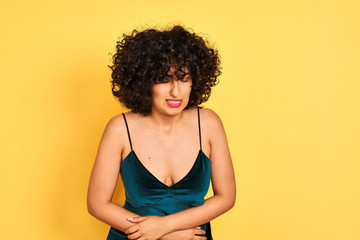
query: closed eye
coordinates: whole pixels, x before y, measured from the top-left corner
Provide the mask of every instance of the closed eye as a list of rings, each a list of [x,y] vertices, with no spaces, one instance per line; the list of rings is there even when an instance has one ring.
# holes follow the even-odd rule
[[[185,73],[181,76],[183,77],[179,79],[183,82],[187,82],[191,79],[191,75],[189,73]]]

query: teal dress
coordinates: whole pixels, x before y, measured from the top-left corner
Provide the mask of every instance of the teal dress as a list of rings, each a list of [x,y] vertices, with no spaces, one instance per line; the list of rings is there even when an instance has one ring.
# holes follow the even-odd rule
[[[209,187],[211,175],[211,161],[202,150],[201,143],[200,118],[199,109],[197,109],[198,113],[198,122],[200,146],[199,152],[191,169],[186,176],[172,186],[167,186],[155,177],[141,162],[134,151],[132,145],[128,126],[126,120],[125,115],[123,114],[128,134],[131,151],[121,163],[120,174],[121,175],[125,191],[126,199],[125,203],[123,207],[128,210],[142,216],[151,215],[164,216],[178,212],[186,209],[204,204],[204,199]],[[123,232],[111,226],[106,240],[124,240],[128,239],[127,235]],[[206,231],[207,240],[212,239],[211,232],[210,222],[199,226]]]

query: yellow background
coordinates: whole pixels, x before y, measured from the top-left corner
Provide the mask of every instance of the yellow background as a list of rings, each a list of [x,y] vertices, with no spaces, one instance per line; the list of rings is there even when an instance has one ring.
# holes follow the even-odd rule
[[[124,111],[111,95],[109,63],[118,37],[146,24],[151,27],[179,23],[206,34],[219,50],[223,64],[223,74],[209,101],[205,106],[213,109],[221,116],[227,132],[237,178],[237,202],[232,210],[213,221],[213,234],[215,240],[360,240],[359,222],[360,210],[359,172],[360,148],[360,2],[324,0],[298,1],[265,0],[257,1],[185,1],[93,1],[48,0],[16,1],[0,1],[0,56],[1,146],[0,185],[1,197],[0,214],[1,222],[0,239],[58,240],[63,239],[105,239],[109,226],[88,215],[86,207],[87,184],[99,141],[105,125],[110,118]],[[123,192],[119,189],[115,198],[121,202]]]

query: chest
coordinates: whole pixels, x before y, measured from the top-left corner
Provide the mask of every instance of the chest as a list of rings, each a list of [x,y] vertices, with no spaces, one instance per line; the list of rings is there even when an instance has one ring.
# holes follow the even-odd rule
[[[200,148],[199,142],[194,140],[194,138],[186,134],[178,136],[165,138],[156,137],[148,138],[145,136],[137,141],[136,145],[134,145],[134,150],[139,160],[149,172],[150,172],[160,181],[166,185],[171,186],[183,178],[192,168],[197,158]]]
[[[147,170],[151,173],[160,181],[166,185],[173,185],[184,177],[192,168],[197,158],[200,149],[200,145],[197,137],[190,133],[186,133],[169,136],[158,136],[144,133],[141,137],[136,138],[137,140],[133,147],[138,159]]]

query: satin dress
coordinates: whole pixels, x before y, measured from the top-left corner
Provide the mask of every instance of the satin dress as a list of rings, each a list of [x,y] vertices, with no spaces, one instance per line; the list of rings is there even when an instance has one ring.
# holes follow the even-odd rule
[[[123,115],[127,129],[131,151],[121,163],[120,172],[125,191],[126,199],[123,207],[128,210],[142,216],[151,215],[164,216],[178,212],[186,209],[204,204],[204,198],[208,191],[211,177],[211,161],[202,150],[201,143],[200,118],[199,108],[198,111],[198,119],[200,146],[199,152],[190,171],[178,182],[171,186],[167,186],[155,177],[140,161],[132,147],[129,129],[126,121],[125,114]],[[127,240],[128,238],[125,233],[111,226],[106,240]],[[208,240],[212,239],[210,222],[199,226],[206,231],[206,236]]]

